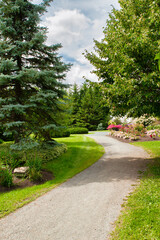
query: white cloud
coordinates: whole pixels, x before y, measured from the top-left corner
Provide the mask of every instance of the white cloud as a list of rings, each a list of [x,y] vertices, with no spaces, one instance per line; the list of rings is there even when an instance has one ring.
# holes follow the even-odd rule
[[[84,31],[89,28],[90,24],[91,23],[89,18],[88,18],[77,10],[71,10],[67,9],[69,10],[61,10],[57,12],[55,12],[54,16],[48,17],[46,19],[43,23],[48,29],[48,38],[47,43],[50,44],[57,42],[61,42],[64,48],[67,47],[73,47],[73,44],[77,45],[78,43],[80,44],[83,39]]]
[[[112,10],[111,3],[117,8],[119,7],[118,0],[102,0],[97,2],[97,0],[55,0],[48,9],[48,13],[42,18],[42,24],[48,28],[48,35],[47,44],[49,45],[57,43],[61,43],[63,47],[61,48],[59,53],[63,56],[64,60],[73,63],[71,70],[67,75],[67,82],[72,83],[76,82],[81,83],[84,81],[83,76],[93,81],[97,81],[97,77],[93,74],[89,73],[93,70],[93,68],[88,61],[82,54],[86,48],[89,52],[93,51],[94,44],[93,39],[100,41],[103,37],[103,30],[102,28],[106,26],[106,20],[108,16],[108,12]],[[33,0],[33,3],[39,4],[43,0]]]
[[[85,78],[90,80],[94,82],[98,80],[97,79],[96,75],[92,74],[91,75],[91,70],[93,70],[91,66],[86,64],[87,65],[82,65],[75,63],[72,67],[70,72],[68,72],[67,77],[67,82],[73,84],[76,82],[76,83],[81,84],[84,82],[84,78],[83,78],[85,75]]]
[[[60,55],[64,56],[65,60],[71,61],[74,65],[71,70],[67,75],[67,82],[84,82],[83,76],[89,79],[95,81],[97,76],[91,74],[90,72],[92,68],[87,59],[81,54],[85,52],[85,48],[89,51],[93,49],[93,38],[100,40],[103,37],[102,24],[105,20],[99,19],[92,20],[87,17],[82,13],[76,9],[72,10],[67,9],[63,9],[54,13],[54,16],[47,17],[43,23],[48,29],[48,35],[47,44],[62,43],[63,48],[60,51]]]

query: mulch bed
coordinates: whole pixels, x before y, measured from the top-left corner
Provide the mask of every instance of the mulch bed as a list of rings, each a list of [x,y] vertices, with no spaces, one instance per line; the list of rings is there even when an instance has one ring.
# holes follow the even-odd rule
[[[50,180],[53,180],[54,178],[53,173],[45,170],[42,170],[41,172],[42,176],[42,180],[40,181],[34,182],[30,181],[27,177],[26,179],[18,178],[14,176],[13,179],[13,183],[14,185],[10,188],[0,186],[0,193],[8,192],[13,190],[27,188],[25,187],[29,187],[42,184]]]
[[[123,142],[129,143],[134,142],[138,142],[153,141],[160,141],[160,138],[158,137],[157,137],[154,139],[148,136],[142,137],[139,138],[141,139],[135,140],[126,139],[115,137],[116,136],[107,135],[107,136],[120,141]]]

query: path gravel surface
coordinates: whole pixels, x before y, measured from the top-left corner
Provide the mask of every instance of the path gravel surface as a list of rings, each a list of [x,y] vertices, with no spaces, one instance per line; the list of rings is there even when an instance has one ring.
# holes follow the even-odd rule
[[[133,189],[132,185],[136,182],[138,175],[138,170],[144,170],[147,160],[143,160],[148,157],[147,153],[140,148],[119,141],[106,136],[106,132],[100,132],[89,136],[104,146],[106,152],[100,160],[90,167],[63,184],[49,192],[43,196],[6,217],[0,220],[0,240],[107,240],[109,237],[109,233],[113,228],[113,223],[117,218],[120,213],[122,203],[126,195]]]

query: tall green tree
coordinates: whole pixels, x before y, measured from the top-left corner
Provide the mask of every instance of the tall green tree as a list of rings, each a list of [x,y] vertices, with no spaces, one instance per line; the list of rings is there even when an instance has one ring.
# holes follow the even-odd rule
[[[70,124],[77,126],[86,127],[90,130],[96,130],[99,123],[103,123],[104,124],[106,123],[106,119],[108,115],[109,109],[106,102],[106,99],[101,88],[101,84],[94,82],[93,83],[87,80],[82,86],[78,88],[77,85],[74,86],[73,91],[71,94],[70,98],[72,103],[72,111],[71,109],[72,123]]]
[[[95,68],[94,72],[103,83],[108,100],[109,106],[111,107],[113,115],[123,115],[127,114],[134,117],[143,115],[144,114],[149,114],[157,116],[160,116],[160,74],[158,70],[157,62],[153,60],[158,51],[158,42],[160,39],[159,31],[160,27],[160,20],[159,16],[160,12],[160,4],[159,0],[151,1],[153,0],[119,0],[121,8],[120,10],[113,9],[104,31],[104,37],[101,42],[95,41],[95,52],[90,53],[86,51],[86,57]]]
[[[75,125],[77,121],[77,114],[79,110],[81,100],[80,99],[80,94],[79,89],[77,84],[75,83],[73,86],[73,90],[69,93],[71,104],[71,117],[72,115],[70,123],[71,124]]]
[[[46,46],[46,28],[40,26],[40,17],[45,12],[51,1],[52,0],[43,0],[41,4],[37,5],[28,0],[1,0],[0,3],[0,117],[1,123],[5,129],[5,134],[12,134],[14,138],[15,143],[19,143],[23,139],[30,135],[31,131],[38,138],[45,141],[51,141],[50,130],[58,128],[57,117],[57,113],[63,109],[61,105],[64,93],[64,89],[68,86],[64,82],[65,76],[70,66],[63,63],[57,53],[62,44],[58,44],[50,46]]]

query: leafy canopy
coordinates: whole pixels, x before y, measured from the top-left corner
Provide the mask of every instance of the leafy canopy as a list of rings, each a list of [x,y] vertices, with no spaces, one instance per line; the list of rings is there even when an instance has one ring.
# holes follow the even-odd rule
[[[157,63],[154,59],[156,54],[158,53],[158,43],[160,39],[159,31],[160,27],[160,22],[159,13],[160,5],[159,0],[151,1],[153,0],[120,0],[121,9],[119,10],[113,9],[104,31],[104,37],[102,41],[94,41],[95,45],[95,52],[86,52],[85,56],[95,68],[94,72],[103,83],[111,110],[113,115],[123,115],[127,114],[134,117],[146,114],[160,116],[160,74],[158,70]]]

